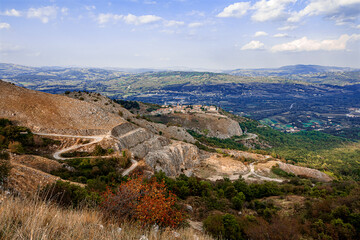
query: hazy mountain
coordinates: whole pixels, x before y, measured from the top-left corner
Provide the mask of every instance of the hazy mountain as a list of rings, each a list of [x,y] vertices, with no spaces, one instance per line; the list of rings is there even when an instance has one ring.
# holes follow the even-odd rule
[[[240,76],[282,76],[302,74],[313,74],[329,72],[340,72],[359,71],[360,69],[351,68],[345,67],[319,66],[321,65],[304,65],[301,64],[297,65],[293,65],[285,66],[278,68],[270,68],[248,69],[239,69],[224,71],[224,73]]]

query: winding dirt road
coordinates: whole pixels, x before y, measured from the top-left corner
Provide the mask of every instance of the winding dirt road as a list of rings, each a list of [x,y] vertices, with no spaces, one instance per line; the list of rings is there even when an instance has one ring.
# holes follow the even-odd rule
[[[66,148],[56,151],[53,155],[54,158],[58,160],[66,160],[70,158],[65,158],[61,157],[61,153],[62,154],[69,151],[76,150],[76,149],[101,142],[103,139],[111,137],[110,133],[106,135],[89,136],[69,135],[58,134],[42,133],[34,133],[34,134],[42,136],[64,137],[73,138],[93,139],[94,140],[90,142],[85,144],[77,144],[70,147]],[[138,162],[133,159],[131,159],[132,165],[121,174],[124,176],[126,176],[136,168],[138,164]],[[129,134],[130,133],[127,133],[120,137],[122,137]],[[139,129],[134,129],[137,130]]]
[[[283,182],[283,180],[281,179],[275,178],[271,178],[263,176],[260,175],[255,172],[254,167],[254,163],[251,163],[250,166],[250,172],[244,175],[241,176],[246,180],[246,179],[250,179],[252,178],[249,176],[254,176],[262,180],[267,181]]]
[[[47,136],[62,137],[75,138],[92,139],[94,140],[90,142],[85,144],[80,144],[74,145],[70,147],[66,148],[56,151],[53,155],[54,158],[58,160],[64,160],[69,159],[61,157],[61,154],[73,150],[90,145],[97,143],[101,141],[105,138],[109,137],[109,135],[88,136],[70,135],[57,134],[41,133],[35,133],[36,135]]]

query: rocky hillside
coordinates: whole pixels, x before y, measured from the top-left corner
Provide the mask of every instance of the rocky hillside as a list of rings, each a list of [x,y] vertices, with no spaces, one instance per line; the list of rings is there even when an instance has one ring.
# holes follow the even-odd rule
[[[168,124],[177,125],[197,132],[205,135],[209,137],[214,137],[218,138],[223,139],[229,138],[235,136],[239,136],[243,134],[242,130],[237,122],[231,119],[226,116],[218,114],[204,113],[192,113],[188,114],[178,113],[169,114],[158,116],[152,116],[151,119],[162,122]]]
[[[0,117],[6,118],[15,121],[18,125],[22,125],[28,127],[35,132],[41,132],[63,134],[96,135],[104,134],[108,132],[117,125],[126,122],[123,118],[118,115],[107,111],[96,105],[58,95],[49,94],[41,92],[30,90],[16,86],[6,82],[0,81]]]
[[[85,151],[92,148],[96,143],[113,146],[113,149],[120,151],[128,148],[135,159],[143,159],[155,170],[163,170],[167,175],[176,176],[198,163],[201,156],[197,147],[191,144],[176,140],[185,140],[189,142],[194,142],[192,136],[187,133],[185,129],[177,127],[168,127],[162,124],[153,123],[137,117],[116,103],[107,98],[95,93],[72,93],[72,97],[49,94],[26,89],[1,81],[0,86],[0,118],[7,118],[19,125],[28,127],[35,133],[48,133],[45,136],[66,142],[73,138],[72,147],[62,143],[60,151],[69,150],[68,152],[81,150]],[[79,139],[94,139],[94,143],[79,144]],[[55,158],[61,159],[60,154],[54,153]],[[190,149],[193,154],[188,154]]]

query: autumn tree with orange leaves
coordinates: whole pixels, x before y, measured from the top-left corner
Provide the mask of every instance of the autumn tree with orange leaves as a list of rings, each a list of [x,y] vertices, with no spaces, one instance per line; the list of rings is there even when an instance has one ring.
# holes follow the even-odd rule
[[[103,194],[103,201],[101,207],[106,215],[116,216],[120,219],[128,218],[140,221],[145,225],[151,225],[156,224],[162,227],[177,227],[184,219],[184,214],[175,207],[176,203],[176,195],[168,191],[164,182],[157,182],[155,179],[148,182],[144,181],[144,176],[134,176],[128,181],[122,183],[115,192],[109,189]]]

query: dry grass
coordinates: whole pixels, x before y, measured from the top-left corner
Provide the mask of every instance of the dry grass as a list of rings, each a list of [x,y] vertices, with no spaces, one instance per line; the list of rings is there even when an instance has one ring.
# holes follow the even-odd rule
[[[181,239],[188,240],[209,240],[213,239],[189,228],[176,230],[166,229],[163,231],[157,231],[153,229],[143,229],[138,224],[126,222],[119,224],[105,223],[102,219],[101,213],[93,209],[64,209],[52,204],[32,199],[22,199],[17,197],[7,196],[0,194],[0,239],[8,240],[17,239],[55,239],[64,240],[81,239],[112,240],[110,239],[125,240],[144,240],[142,239],[155,240]],[[142,238],[143,234],[147,238]]]

